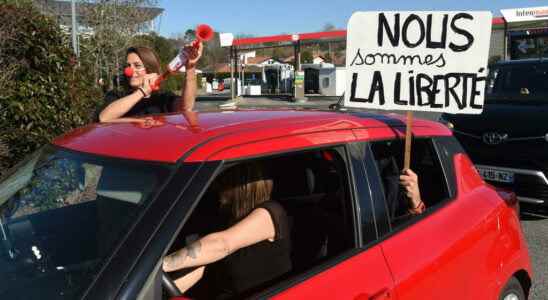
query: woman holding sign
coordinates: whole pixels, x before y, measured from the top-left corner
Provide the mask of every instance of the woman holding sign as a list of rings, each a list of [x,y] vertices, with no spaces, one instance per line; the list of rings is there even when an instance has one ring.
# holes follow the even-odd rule
[[[417,174],[410,169],[405,169],[400,177],[400,184],[403,188],[408,199],[408,214],[419,214],[423,212],[427,208],[421,198],[419,187]]]

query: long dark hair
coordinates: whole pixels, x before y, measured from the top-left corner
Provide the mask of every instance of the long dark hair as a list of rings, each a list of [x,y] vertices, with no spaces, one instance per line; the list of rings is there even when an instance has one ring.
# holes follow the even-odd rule
[[[126,52],[126,56],[132,53],[136,54],[142,61],[147,73],[154,73],[161,74],[161,70],[160,61],[158,57],[154,51],[150,48],[142,46],[138,46],[134,47],[129,47]],[[120,88],[122,88],[115,92],[121,96],[130,93],[132,89],[129,83],[129,79],[124,76],[121,76],[121,84]]]
[[[225,171],[216,181],[216,187],[220,198],[221,206],[230,212],[232,221],[238,221],[246,216],[260,204],[271,199],[273,185],[273,181],[267,174],[266,170],[263,165],[257,162],[249,162],[234,166]]]
[[[154,51],[150,48],[141,46],[131,47],[127,49],[126,55],[133,53],[137,55],[142,61],[147,72],[148,73],[155,73],[160,74],[161,72],[160,60]]]

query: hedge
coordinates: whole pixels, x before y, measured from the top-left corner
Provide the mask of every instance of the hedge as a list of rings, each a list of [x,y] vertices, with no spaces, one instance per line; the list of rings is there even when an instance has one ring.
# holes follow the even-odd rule
[[[39,13],[28,3],[18,5],[0,4],[0,14],[4,23],[14,27],[15,38],[9,40],[1,54],[20,62],[16,71],[11,79],[14,83],[0,93],[0,173],[55,137],[74,128],[89,123],[94,119],[98,105],[102,102],[102,91],[94,85],[93,74],[87,66],[78,62],[70,49],[67,34],[63,33],[58,25],[54,20]]]

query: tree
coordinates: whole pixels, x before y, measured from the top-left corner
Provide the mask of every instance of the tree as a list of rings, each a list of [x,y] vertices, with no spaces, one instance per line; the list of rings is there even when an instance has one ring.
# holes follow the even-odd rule
[[[313,63],[313,56],[311,51],[309,50],[305,50],[301,52],[301,62],[304,63]]]
[[[153,33],[145,35],[138,35],[130,39],[130,44],[134,45],[145,46],[150,48],[154,50],[158,56],[161,64],[164,65],[168,64],[178,53],[178,49],[173,41],[163,37],[153,32]]]
[[[139,28],[150,16],[150,12],[143,8],[155,8],[158,2],[154,0],[121,0],[115,1],[93,0],[85,0],[79,5],[83,23],[91,29],[92,33],[88,35],[82,35],[81,40],[81,60],[88,60],[94,67],[95,83],[101,78],[105,79],[111,89],[114,81],[110,80],[119,78],[119,74],[125,62],[126,49],[131,45],[132,38],[139,32]],[[120,83],[117,79],[114,85],[119,88]]]
[[[323,31],[334,31],[338,29],[331,23],[325,23],[323,27]]]
[[[219,33],[215,31],[213,38],[209,41],[204,44],[204,48],[202,56],[200,60],[197,65],[198,69],[207,69],[214,70],[218,64],[224,63],[228,60],[229,54],[229,48],[222,48],[220,45],[220,40]],[[183,34],[179,34],[176,39],[171,42],[179,48],[188,43],[192,42],[195,38],[195,29],[187,29]]]
[[[9,88],[14,82],[13,78],[16,73],[18,69],[18,62],[13,55],[9,54],[14,51],[16,46],[15,40],[17,35],[16,28],[12,23],[4,21],[0,23],[0,36],[3,38],[0,38],[0,90],[4,92],[12,90]],[[5,94],[2,96],[6,97],[9,96]]]
[[[2,40],[1,60],[10,64],[17,62],[4,85],[5,90],[0,93],[0,147],[0,168],[12,166],[29,153],[48,142],[53,138],[74,128],[92,122],[101,96],[99,89],[94,87],[91,69],[86,63],[77,61],[68,45],[68,36],[62,32],[59,25],[56,21],[37,12],[30,3],[22,1],[16,5],[0,4],[0,15],[2,15],[2,25],[0,29]],[[1,64],[0,68],[6,68]]]

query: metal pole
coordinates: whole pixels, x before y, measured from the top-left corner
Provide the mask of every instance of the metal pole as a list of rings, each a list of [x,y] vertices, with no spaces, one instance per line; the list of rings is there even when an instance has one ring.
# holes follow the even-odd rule
[[[234,70],[234,79],[235,81],[239,79],[235,77],[238,76],[239,76],[238,61],[238,52],[236,48],[234,48],[233,58]],[[237,97],[238,95],[236,88],[237,90],[239,87],[239,85],[236,81],[234,84],[234,95],[233,99]]]
[[[231,75],[231,99],[234,99],[235,97],[235,90],[234,90],[236,86],[234,80],[234,73],[235,69],[234,58],[234,47],[231,47],[230,50],[230,57]]]
[[[296,59],[298,71],[302,71],[301,68],[301,43],[299,40],[297,43],[297,48],[296,46],[297,52],[295,53],[298,55],[294,58]]]
[[[72,43],[74,52],[77,57],[79,57],[79,53],[77,37],[77,28],[76,11],[76,7],[75,0],[72,0],[71,2],[72,18]]]
[[[242,65],[242,86],[243,86],[242,90],[242,94],[244,93],[245,89],[245,65]]]
[[[277,69],[277,88],[276,93],[279,94],[280,94],[280,83],[281,71],[279,66]]]
[[[294,99],[296,97],[296,93],[295,82],[297,74],[298,68],[299,68],[297,60],[298,52],[298,46],[297,42],[295,42],[293,43],[294,51],[294,57],[293,68],[294,66],[293,75],[293,82],[292,86],[293,90],[293,95]]]

